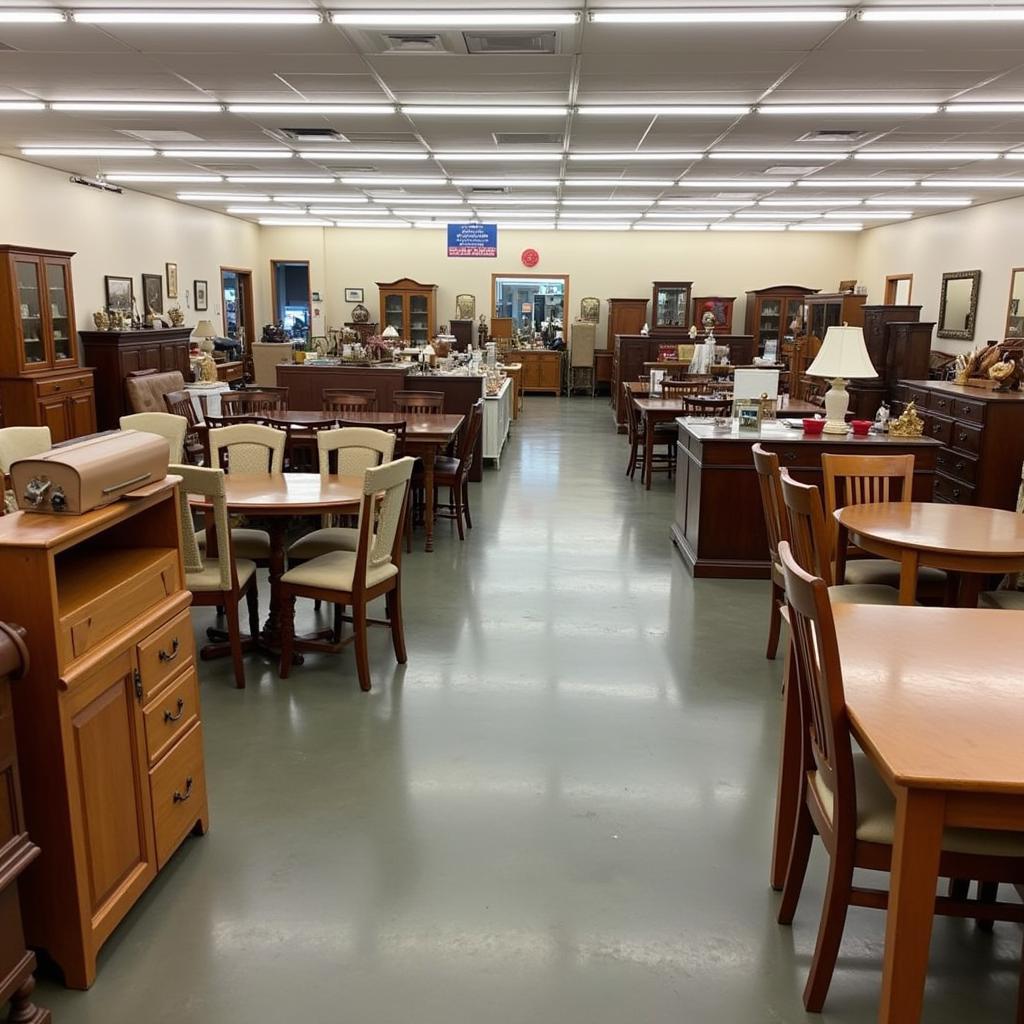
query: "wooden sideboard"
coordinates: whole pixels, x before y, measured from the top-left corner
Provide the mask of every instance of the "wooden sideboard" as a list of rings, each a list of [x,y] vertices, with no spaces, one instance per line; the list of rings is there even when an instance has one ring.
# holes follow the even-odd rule
[[[191,831],[206,832],[208,814],[189,592],[184,587],[175,479],[170,477],[146,494],[77,517],[18,512],[0,518],[0,619],[15,618],[26,627],[31,663],[24,679],[13,687],[13,703],[27,830],[43,851],[22,877],[22,906],[27,943],[46,950],[63,972],[67,986],[87,989],[95,979],[97,952]]]
[[[403,365],[359,366],[345,365],[329,366],[313,366],[302,363],[280,363],[275,366],[277,386],[288,388],[288,402],[290,410],[320,410],[322,406],[322,394],[324,389],[341,389],[374,390],[377,395],[377,406],[380,411],[392,409],[394,392],[404,389],[408,366]]]
[[[28,652],[21,627],[0,624],[0,1006],[10,1001],[10,1013],[7,1019],[24,1024],[47,1024],[51,1019],[49,1011],[36,1007],[31,1000],[35,984],[33,974],[37,959],[25,946],[18,892],[18,878],[40,854],[39,848],[32,843],[26,830],[20,787],[11,698],[10,680],[20,679],[29,666]]]
[[[679,420],[674,520],[671,529],[672,539],[694,577],[735,578],[769,578],[768,542],[757,475],[753,465],[752,444],[759,443],[778,454],[781,462],[798,480],[822,486],[821,455],[826,453],[851,454],[911,454],[915,455],[914,500],[930,501],[941,444],[929,438],[898,438],[881,435],[808,436],[777,421],[764,423],[760,429],[721,428]]]
[[[116,429],[122,416],[131,412],[124,391],[124,382],[130,373],[145,369],[181,372],[186,381],[191,380],[191,367],[189,357],[189,343],[193,328],[189,327],[176,327],[121,331],[81,331],[79,336],[86,361],[96,369],[96,413],[99,430]]]
[[[938,457],[934,493],[935,501],[1015,510],[1024,456],[1024,394],[1017,392],[997,392],[984,388],[962,386],[949,382],[909,380],[900,383],[898,408],[912,398],[925,423],[925,433],[943,445]]]
[[[563,352],[549,350],[515,349],[506,353],[505,358],[522,364],[522,391],[557,395],[561,393],[563,358]]]
[[[443,376],[408,373],[405,379],[404,389],[410,391],[439,392],[445,395],[444,410],[446,414],[462,414],[467,424],[472,407],[485,393],[484,376]],[[483,430],[478,437],[469,479],[479,483],[483,478]],[[394,408],[390,405],[382,408],[389,409]]]

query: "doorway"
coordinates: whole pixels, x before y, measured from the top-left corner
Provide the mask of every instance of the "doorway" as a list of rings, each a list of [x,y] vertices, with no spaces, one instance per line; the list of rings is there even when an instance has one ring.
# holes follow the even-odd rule
[[[564,333],[569,296],[569,275],[492,274],[492,316],[510,321],[512,329],[518,336],[540,334],[547,340],[552,340],[556,332]]]
[[[309,261],[271,260],[273,322],[281,325],[291,338],[308,342],[310,338],[312,308]]]
[[[254,340],[252,274],[251,270],[231,267],[221,267],[222,315],[225,336],[242,343],[246,351]]]
[[[904,274],[902,275],[890,275],[886,277],[884,302],[888,305],[905,305],[911,302],[913,274]]]

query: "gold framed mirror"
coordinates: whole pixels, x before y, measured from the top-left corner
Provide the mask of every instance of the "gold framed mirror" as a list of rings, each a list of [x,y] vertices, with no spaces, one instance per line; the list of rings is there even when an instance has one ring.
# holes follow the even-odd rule
[[[970,341],[974,339],[981,270],[943,273],[942,280],[938,322],[936,332],[937,337]]]
[[[1006,325],[1004,334],[1004,338],[1024,338],[1024,267],[1016,267],[1011,269],[1010,285]]]

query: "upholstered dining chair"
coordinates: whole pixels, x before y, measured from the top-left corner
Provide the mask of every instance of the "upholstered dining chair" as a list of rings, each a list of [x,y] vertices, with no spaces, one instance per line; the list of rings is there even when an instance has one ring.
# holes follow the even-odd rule
[[[766,657],[773,660],[777,655],[782,623],[782,609],[785,599],[782,571],[778,558],[778,545],[780,541],[789,539],[787,510],[782,495],[779,459],[777,453],[765,449],[759,442],[752,446],[753,462],[757,474],[765,521],[770,562],[770,618]]]
[[[163,399],[167,413],[184,418],[188,424],[184,441],[185,458],[192,464],[199,465],[206,459],[207,455],[204,441],[206,426],[199,414],[188,392],[183,389],[164,394]]]
[[[367,638],[369,602],[384,595],[388,619],[383,623],[390,627],[396,659],[401,665],[407,661],[400,595],[401,544],[407,498],[414,460],[407,457],[365,470],[358,524],[358,541],[356,551],[337,551],[322,555],[287,571],[280,580],[282,621],[280,676],[287,679],[291,668],[294,639],[294,611],[296,597],[319,599],[335,604],[335,625],[330,650],[337,650],[345,643],[354,642],[358,680],[362,691],[370,691],[371,683]],[[352,607],[353,636],[345,641],[341,639],[342,609]]]
[[[49,426],[13,426],[0,429],[0,476],[4,489],[4,499],[0,514],[17,510],[17,500],[13,492],[7,489],[7,478],[9,477],[11,464],[19,459],[30,458],[48,451],[53,444]]]
[[[830,862],[817,939],[802,999],[809,1012],[822,1011],[838,956],[848,907],[886,908],[888,892],[854,884],[854,869],[888,872],[891,868],[897,808],[894,796],[866,755],[855,750],[846,711],[841,662],[833,617],[831,593],[826,580],[802,568],[789,542],[781,541],[779,547],[794,653],[802,730],[799,808],[777,919],[781,925],[793,923],[815,834],[820,835]],[[954,880],[978,879],[982,886],[1024,882],[1024,833],[951,828],[944,831],[938,875],[951,880],[950,895],[935,899],[935,914],[991,920],[1021,920],[1021,905],[991,901],[970,902]]]
[[[182,417],[168,413],[152,412],[131,414],[120,417],[119,424],[121,430],[134,430],[155,434],[167,440],[170,448],[170,461],[176,464],[184,461],[184,444],[189,422]]]
[[[464,540],[464,523],[467,528],[472,528],[468,484],[474,458],[474,452],[482,426],[484,413],[484,400],[480,397],[471,408],[467,425],[460,435],[456,456],[436,456],[434,466],[434,484],[436,490],[448,489],[449,499],[448,503],[434,501],[435,514],[442,518],[454,519],[460,540]]]
[[[178,464],[170,467],[172,473],[183,478],[179,490],[179,512],[187,586],[193,596],[193,605],[223,607],[226,614],[236,687],[244,689],[243,639],[240,625],[239,606],[242,596],[246,598],[250,632],[254,637],[259,629],[258,594],[255,562],[244,558],[236,558],[229,524],[225,493],[225,475],[222,469],[204,468]],[[189,494],[208,497],[212,504],[212,516],[217,548],[217,558],[205,557],[194,528]]]
[[[341,414],[353,412],[376,412],[378,407],[378,399],[377,392],[372,389],[323,389],[321,398],[323,411]]]
[[[421,415],[426,414],[440,414],[444,413],[445,396],[443,392],[430,392],[406,391],[396,391],[393,396],[393,407],[396,412]]]

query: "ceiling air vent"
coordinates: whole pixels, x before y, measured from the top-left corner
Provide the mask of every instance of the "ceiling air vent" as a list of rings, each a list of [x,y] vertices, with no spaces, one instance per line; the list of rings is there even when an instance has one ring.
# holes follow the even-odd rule
[[[381,132],[358,131],[354,132],[346,132],[346,137],[352,144],[363,144],[377,146],[400,145],[414,145],[420,143],[417,135],[411,132]]]
[[[501,195],[508,194],[511,190],[505,187],[496,186],[494,187],[473,187],[469,190],[472,195]]]
[[[439,52],[446,52],[441,36],[435,33],[387,33],[382,36],[383,41],[382,52],[420,53]]]
[[[508,32],[464,32],[463,36],[469,53],[480,54],[502,53],[507,54],[554,54],[558,52],[558,38],[555,32],[526,33]]]
[[[117,129],[118,133],[148,142],[165,143],[201,143],[206,142],[203,138],[187,131],[162,129],[144,130],[137,130]]]
[[[836,128],[834,129],[817,130],[808,132],[796,139],[797,142],[821,143],[826,142],[854,143],[859,142],[867,138],[869,133],[856,129],[848,129]]]
[[[801,166],[785,165],[777,165],[765,169],[763,172],[766,175],[775,175],[781,177],[803,177],[821,171],[825,165],[812,166],[806,165]]]
[[[522,145],[531,146],[546,145],[559,146],[563,145],[564,137],[562,133],[558,132],[545,133],[541,132],[526,132],[520,133],[496,132],[491,135],[497,145]]]
[[[327,127],[294,127],[280,129],[278,134],[293,140],[304,141],[313,140],[347,142],[346,136],[334,129]]]

